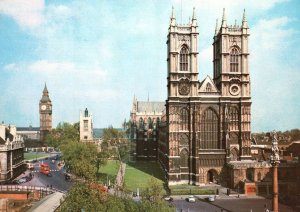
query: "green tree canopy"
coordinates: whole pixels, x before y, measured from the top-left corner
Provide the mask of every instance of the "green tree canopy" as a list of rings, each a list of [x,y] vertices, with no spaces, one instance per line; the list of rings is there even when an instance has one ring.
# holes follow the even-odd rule
[[[79,141],[79,122],[72,124],[65,122],[60,122],[57,127],[58,128],[54,129],[47,135],[46,140],[47,141],[49,146],[53,146],[53,147],[57,148],[64,144],[69,142],[70,141]]]

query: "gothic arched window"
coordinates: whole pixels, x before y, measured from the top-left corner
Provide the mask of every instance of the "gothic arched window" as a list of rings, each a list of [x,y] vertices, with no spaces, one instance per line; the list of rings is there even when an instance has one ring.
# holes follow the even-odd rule
[[[185,149],[183,149],[180,153],[180,166],[183,167],[188,167],[188,151]]]
[[[230,53],[230,72],[238,72],[239,68],[238,66],[239,62],[239,53],[237,49],[235,48],[233,48]]]
[[[181,135],[180,138],[179,145],[182,146],[188,146],[189,144],[189,139],[187,133],[185,133]]]
[[[149,117],[147,121],[148,129],[152,129],[153,127],[152,121],[150,117]]]
[[[212,88],[211,84],[209,83],[207,83],[206,86],[206,92],[211,92]]]
[[[188,110],[185,108],[184,107],[181,111],[180,116],[180,129],[184,131],[188,130]]]
[[[142,116],[139,120],[139,129],[144,129],[144,122]]]
[[[218,118],[216,113],[210,108],[209,108],[202,114],[200,124],[201,133],[200,137],[201,139],[200,148],[203,149],[217,149],[219,148],[218,141]]]
[[[185,45],[181,48],[180,55],[180,71],[188,71],[188,50],[186,46]]]
[[[230,122],[229,129],[232,130],[238,130],[239,128],[239,115],[238,111],[236,107],[230,107],[229,112],[229,118]]]

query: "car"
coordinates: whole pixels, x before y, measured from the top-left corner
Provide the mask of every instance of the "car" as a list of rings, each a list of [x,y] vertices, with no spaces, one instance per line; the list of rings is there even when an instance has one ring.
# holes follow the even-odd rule
[[[65,173],[65,181],[71,181],[71,175],[69,173]]]
[[[192,195],[188,197],[187,200],[187,201],[192,203],[196,202],[196,198]]]
[[[173,200],[173,198],[169,196],[168,196],[163,199],[169,202],[172,202]]]
[[[207,199],[207,201],[212,202],[216,201],[215,200],[215,197],[213,196],[209,196]]]
[[[22,178],[18,180],[18,182],[19,184],[27,182],[26,178]]]

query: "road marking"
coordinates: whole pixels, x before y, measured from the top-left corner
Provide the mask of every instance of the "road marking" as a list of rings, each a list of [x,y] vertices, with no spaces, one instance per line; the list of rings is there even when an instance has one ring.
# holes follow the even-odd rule
[[[50,172],[59,172],[61,170],[50,170]],[[33,173],[41,172],[38,170],[33,170],[35,171],[30,171]]]

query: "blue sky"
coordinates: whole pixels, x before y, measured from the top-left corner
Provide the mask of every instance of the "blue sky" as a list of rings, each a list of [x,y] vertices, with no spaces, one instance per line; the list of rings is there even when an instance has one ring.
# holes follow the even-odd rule
[[[213,0],[184,0],[181,8],[181,0],[110,1],[32,0],[1,0],[0,5],[0,87],[1,91],[0,102],[0,121],[21,126],[39,126],[38,103],[41,97],[44,84],[46,81],[53,104],[53,127],[61,121],[76,122],[79,118],[79,111],[86,107],[94,114],[94,127],[120,126],[124,118],[128,119],[134,93],[139,100],[146,100],[149,92],[150,100],[164,101],[166,97],[167,56],[166,39],[172,4],[176,10],[177,22],[187,23],[195,5],[199,28],[199,81],[207,75],[212,76],[212,44],[216,18],[222,17],[222,8],[226,8],[228,24],[234,24],[235,18],[239,24],[245,7],[250,28],[250,66],[252,93],[252,131],[283,130],[300,127],[300,91],[299,86],[300,72],[299,68],[300,56],[300,2],[296,0],[252,0],[247,1],[229,0],[225,1]]]

